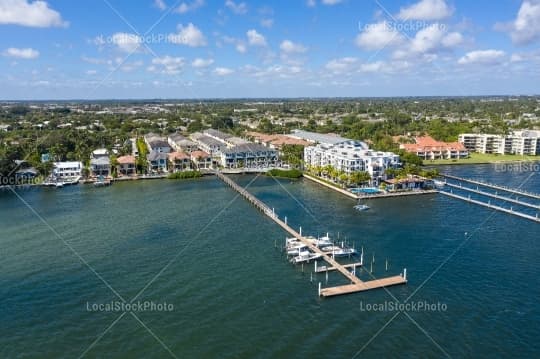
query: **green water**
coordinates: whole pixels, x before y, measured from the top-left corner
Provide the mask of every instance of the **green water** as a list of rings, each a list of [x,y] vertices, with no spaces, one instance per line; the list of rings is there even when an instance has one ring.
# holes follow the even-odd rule
[[[0,299],[0,357],[12,358],[133,357],[156,358],[250,358],[303,357],[320,358],[383,357],[538,357],[540,353],[539,275],[540,265],[539,225],[437,195],[422,197],[371,201],[371,211],[360,213],[353,210],[354,202],[308,181],[278,181],[264,177],[234,177],[245,186],[252,181],[249,189],[295,227],[303,226],[303,233],[316,235],[326,233],[364,248],[368,262],[375,256],[374,277],[398,274],[407,267],[409,285],[323,300],[317,296],[317,283],[327,286],[324,274],[311,278],[312,265],[295,268],[274,245],[283,243],[285,233],[214,177],[193,181],[153,181],[116,184],[108,188],[81,187],[21,190],[17,193],[34,211],[12,192],[0,192]],[[173,311],[149,311],[130,314],[86,310],[90,304],[132,299],[144,289],[137,301],[173,304]],[[400,313],[385,311],[366,311],[366,306],[393,300],[403,301],[417,290],[411,302],[443,303],[446,311]],[[496,174],[489,165],[447,169],[458,175],[473,177],[491,175],[494,182],[518,186],[528,174]],[[537,173],[528,180],[524,188],[537,191],[540,185]],[[344,284],[342,276],[331,274],[328,285]]]

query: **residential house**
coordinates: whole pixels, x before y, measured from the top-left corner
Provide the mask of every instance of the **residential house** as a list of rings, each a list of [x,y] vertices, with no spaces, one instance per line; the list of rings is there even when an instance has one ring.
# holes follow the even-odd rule
[[[196,169],[211,169],[214,167],[214,163],[211,155],[203,151],[193,151],[190,155],[192,161]]]
[[[190,153],[197,150],[198,146],[196,142],[190,140],[183,136],[179,134],[173,134],[168,137],[168,142],[171,147],[176,151],[181,152]]]
[[[110,169],[111,165],[110,162],[109,153],[107,149],[98,149],[93,151],[91,155],[90,166],[91,174],[94,176],[102,176],[106,177],[110,175]]]
[[[118,165],[117,166],[117,170],[119,175],[130,176],[136,174],[136,160],[135,156],[127,155],[129,156],[122,156],[117,158]]]
[[[221,156],[221,166],[224,168],[263,168],[274,167],[277,165],[278,157],[278,151],[266,147],[260,144],[248,143],[249,144],[244,144],[223,150]]]
[[[203,151],[209,154],[213,157],[218,158],[221,156],[221,152],[227,147],[226,144],[214,138],[201,133],[195,133],[190,136],[198,145]]]
[[[54,162],[53,176],[60,178],[71,178],[82,177],[82,171],[84,167],[83,166],[82,162]]]
[[[424,160],[453,159],[461,159],[469,157],[469,153],[466,147],[462,143],[456,142],[447,142],[437,141],[429,136],[424,136],[422,137],[415,137],[415,143],[407,144],[400,144],[400,148],[410,153],[413,153]]]
[[[465,146],[469,151],[486,154],[502,154],[529,155],[533,156],[540,155],[540,131],[524,130],[519,131],[515,131],[508,135],[480,134],[463,134],[459,135],[459,142]]]
[[[150,171],[154,173],[163,173],[167,172],[168,167],[167,166],[168,157],[168,153],[160,152],[156,151],[152,151],[147,155],[147,159],[149,166]]]
[[[173,152],[168,154],[168,158],[170,165],[170,167],[171,171],[176,172],[191,170],[192,167],[191,162],[191,156],[183,152],[180,152],[176,151],[178,152]]]

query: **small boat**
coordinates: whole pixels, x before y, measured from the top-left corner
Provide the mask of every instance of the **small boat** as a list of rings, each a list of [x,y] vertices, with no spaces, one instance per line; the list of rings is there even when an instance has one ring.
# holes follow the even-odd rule
[[[359,204],[355,206],[354,205],[354,209],[356,209],[358,211],[366,211],[370,209],[370,207],[364,204]]]
[[[306,251],[307,251],[307,246],[303,245],[302,245],[295,248],[289,248],[287,251],[287,255],[290,256],[297,256]]]
[[[357,254],[357,252],[355,249],[351,248],[340,248],[336,250],[335,249],[332,253],[328,253],[334,258],[341,257],[353,256]]]
[[[291,262],[296,264],[308,262],[318,259],[322,257],[322,255],[318,253],[312,253],[308,251],[301,251],[298,256],[291,258]]]
[[[445,187],[446,185],[447,184],[443,181],[438,180],[434,180],[433,182],[435,186],[437,189],[441,189]]]

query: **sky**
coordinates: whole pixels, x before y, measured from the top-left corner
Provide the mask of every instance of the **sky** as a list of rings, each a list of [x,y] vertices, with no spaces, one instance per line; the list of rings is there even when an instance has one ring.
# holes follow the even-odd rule
[[[0,100],[120,99],[255,98],[512,95],[540,94],[540,0],[288,0],[270,1],[240,0],[0,0]]]

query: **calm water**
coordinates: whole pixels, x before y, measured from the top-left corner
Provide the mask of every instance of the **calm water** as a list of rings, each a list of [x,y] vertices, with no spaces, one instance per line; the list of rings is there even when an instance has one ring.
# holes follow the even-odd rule
[[[283,357],[338,358],[365,357],[457,357],[540,357],[540,240],[540,225],[440,196],[371,201],[372,210],[361,214],[353,210],[354,202],[308,181],[276,181],[269,177],[235,177],[252,191],[295,227],[302,226],[305,234],[330,234],[363,247],[368,261],[375,256],[374,277],[398,274],[407,267],[409,285],[330,299],[318,299],[316,281],[326,285],[324,274],[310,282],[309,265],[304,272],[288,263],[273,243],[281,244],[287,235],[214,177],[196,181],[154,181],[118,184],[109,188],[75,187],[60,190],[36,189],[18,191],[35,213],[11,192],[0,192],[0,357],[5,358],[116,357],[170,358],[164,344],[178,357],[222,358]],[[456,175],[478,178],[491,177],[492,182],[518,187],[540,192],[540,176],[531,172],[499,173],[490,165],[445,168]],[[143,324],[130,314],[118,312],[88,311],[87,305],[118,300],[113,290],[129,301],[154,279],[137,300],[173,304],[173,311],[147,311],[136,314]],[[410,302],[445,305],[445,311],[409,311],[394,318],[396,311],[367,311],[369,306],[407,298],[416,291]],[[338,274],[329,276],[329,285],[344,283]],[[386,273],[384,260],[389,259],[389,269]]]

